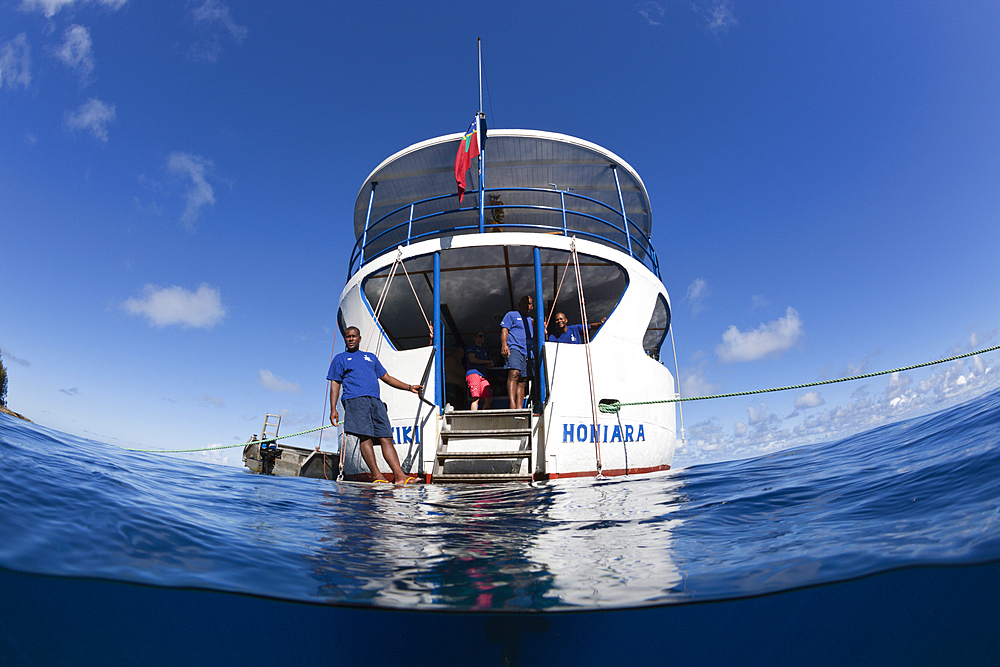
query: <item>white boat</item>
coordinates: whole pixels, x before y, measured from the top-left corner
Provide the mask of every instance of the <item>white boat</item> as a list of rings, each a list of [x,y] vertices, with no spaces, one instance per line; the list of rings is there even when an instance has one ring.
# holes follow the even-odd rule
[[[360,328],[363,351],[374,352],[391,375],[405,382],[424,385],[423,397],[381,385],[403,470],[426,481],[536,481],[579,476],[639,474],[670,469],[677,437],[675,404],[662,402],[624,408],[617,414],[600,413],[598,402],[638,403],[676,397],[674,375],[658,360],[670,325],[670,302],[650,240],[651,216],[648,194],[639,175],[624,160],[598,145],[566,135],[532,130],[490,130],[481,158],[473,162],[469,189],[460,204],[455,181],[455,158],[462,133],[443,136],[412,145],[381,162],[362,183],[354,210],[355,239],[347,282],[339,301],[340,342],[348,325]],[[564,311],[571,322],[581,322],[581,300],[588,323],[604,323],[593,331],[589,344],[539,343],[528,405],[508,410],[506,370],[498,369],[489,376],[494,396],[491,410],[465,411],[463,385],[455,405],[447,404],[443,362],[456,344],[465,346],[476,331],[484,331],[496,365],[500,366],[500,321],[526,294],[545,307],[534,315],[543,321],[553,312]],[[350,481],[371,479],[353,437],[343,437],[343,476]],[[389,470],[376,446],[382,471]]]

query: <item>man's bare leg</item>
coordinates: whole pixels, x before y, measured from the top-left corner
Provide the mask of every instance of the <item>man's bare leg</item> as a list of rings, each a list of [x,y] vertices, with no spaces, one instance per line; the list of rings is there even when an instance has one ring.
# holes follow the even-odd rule
[[[378,467],[377,460],[374,451],[372,438],[360,440],[359,445],[363,459],[373,475],[373,480],[379,480],[388,481],[381,472]],[[397,464],[398,467],[398,459]]]
[[[407,478],[401,467],[397,452],[393,443],[392,438],[379,438],[383,455],[392,470],[394,477],[394,482],[401,485]]]
[[[519,384],[520,371],[516,370],[510,370],[508,374],[507,385],[508,395],[511,409],[515,409],[520,406],[516,403]]]
[[[517,408],[519,409],[523,407],[525,394],[526,394],[527,380],[526,378],[520,378],[517,385]]]

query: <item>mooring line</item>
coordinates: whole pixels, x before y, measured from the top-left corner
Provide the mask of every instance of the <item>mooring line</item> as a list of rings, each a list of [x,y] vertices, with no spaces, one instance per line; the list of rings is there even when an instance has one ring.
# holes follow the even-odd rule
[[[1000,345],[980,350],[937,360],[894,369],[829,380],[773,388],[704,396],[635,402],[621,402],[617,401],[599,404],[600,411],[607,414],[617,414],[622,407],[666,403],[684,402],[751,395],[812,387],[874,377],[926,367],[1000,350]],[[254,443],[262,444],[323,430],[332,426],[332,423],[299,432],[261,440],[253,440],[238,444],[196,448],[156,450],[120,447],[124,451],[152,453],[186,453],[226,449],[245,446]]]
[[[155,450],[135,448],[120,448],[127,451],[153,453],[181,453],[218,450],[239,447],[244,447],[249,444],[262,444],[272,442],[283,439],[306,434],[328,428],[332,426],[332,424],[325,425],[296,433],[260,440],[252,440],[240,444],[232,445],[221,445],[217,446],[186,449]]]
[[[835,379],[781,387],[715,395],[636,402],[621,402],[617,401],[599,404],[599,408],[603,413],[616,414],[622,407],[631,406],[694,401],[742,396],[798,389],[863,379],[935,365],[990,352],[1000,350],[1000,345],[993,347],[924,363],[899,368]]]

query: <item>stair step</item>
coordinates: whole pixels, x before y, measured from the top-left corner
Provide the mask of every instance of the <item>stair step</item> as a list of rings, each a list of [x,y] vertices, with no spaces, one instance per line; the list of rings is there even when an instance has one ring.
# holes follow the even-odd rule
[[[474,429],[450,430],[441,430],[441,437],[504,437],[525,436],[531,434],[531,428],[511,428],[509,429],[486,429],[478,430]]]
[[[480,415],[484,417],[505,416],[525,417],[533,415],[531,409],[497,409],[493,410],[455,410],[444,413],[445,417],[455,415],[464,417]]]
[[[495,451],[444,451],[440,450],[436,453],[438,458],[459,459],[491,459],[514,458],[530,458],[531,454],[531,450]]]

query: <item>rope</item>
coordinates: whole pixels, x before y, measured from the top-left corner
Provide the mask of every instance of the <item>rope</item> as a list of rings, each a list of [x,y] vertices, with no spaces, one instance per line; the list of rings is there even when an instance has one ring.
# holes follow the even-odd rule
[[[567,261],[557,289],[555,293],[551,308],[548,316],[545,321],[544,333],[547,333],[549,324],[558,303],[558,298],[561,292],[561,289],[567,273],[572,256],[573,255],[567,256]]]
[[[332,424],[325,425],[291,434],[260,440],[253,440],[234,445],[223,445],[217,446],[186,449],[154,450],[135,448],[120,448],[126,451],[153,453],[181,453],[218,450],[239,447],[244,447],[249,444],[262,444],[284,439],[330,428]]]
[[[602,464],[600,447],[599,426],[599,420],[590,343],[589,328],[589,323],[587,319],[584,294],[576,244],[576,236],[571,242],[571,249],[577,283],[581,321],[583,327],[584,343],[586,353],[593,422],[597,475],[598,479],[602,477]]]
[[[337,481],[340,482],[344,480],[345,454],[346,439],[347,435],[346,432],[342,432],[339,445],[339,468],[337,477]]]
[[[680,383],[679,368],[677,360],[676,349],[674,338],[673,327],[670,327],[670,334],[675,366],[676,398],[681,398]],[[682,443],[686,443],[683,416],[683,410],[681,405],[678,406],[680,421],[680,430]]]
[[[429,332],[433,333],[433,328],[423,308],[414,286],[407,271],[406,270],[404,262],[399,262],[409,283],[413,292],[414,296],[423,317],[428,328]],[[400,248],[400,254],[403,252]]]
[[[661,400],[623,403],[618,401],[600,404],[599,409],[605,413],[617,413],[622,407],[630,406],[703,400],[741,396],[791,390],[869,378],[889,374],[908,371],[1000,350],[1000,345],[989,348],[937,360],[894,369],[829,380],[766,389],[696,397],[667,399]]]
[[[395,258],[380,296],[373,314],[376,326],[370,329],[361,348],[366,351],[369,350],[368,345],[375,330],[379,325],[379,319],[381,311],[386,299],[388,289],[395,275],[402,256],[402,248],[399,247]]]
[[[324,400],[323,411],[321,414],[321,422],[329,417],[326,410],[327,404],[327,400],[330,394],[331,385],[330,387],[331,380],[327,380],[327,385],[326,392],[324,395]],[[331,348],[330,366],[332,362],[335,355],[336,345],[336,333],[337,327],[334,326],[333,341]],[[321,431],[319,439],[319,444],[317,447],[318,450],[322,448],[323,434]],[[324,467],[324,473],[325,471],[325,465]]]

